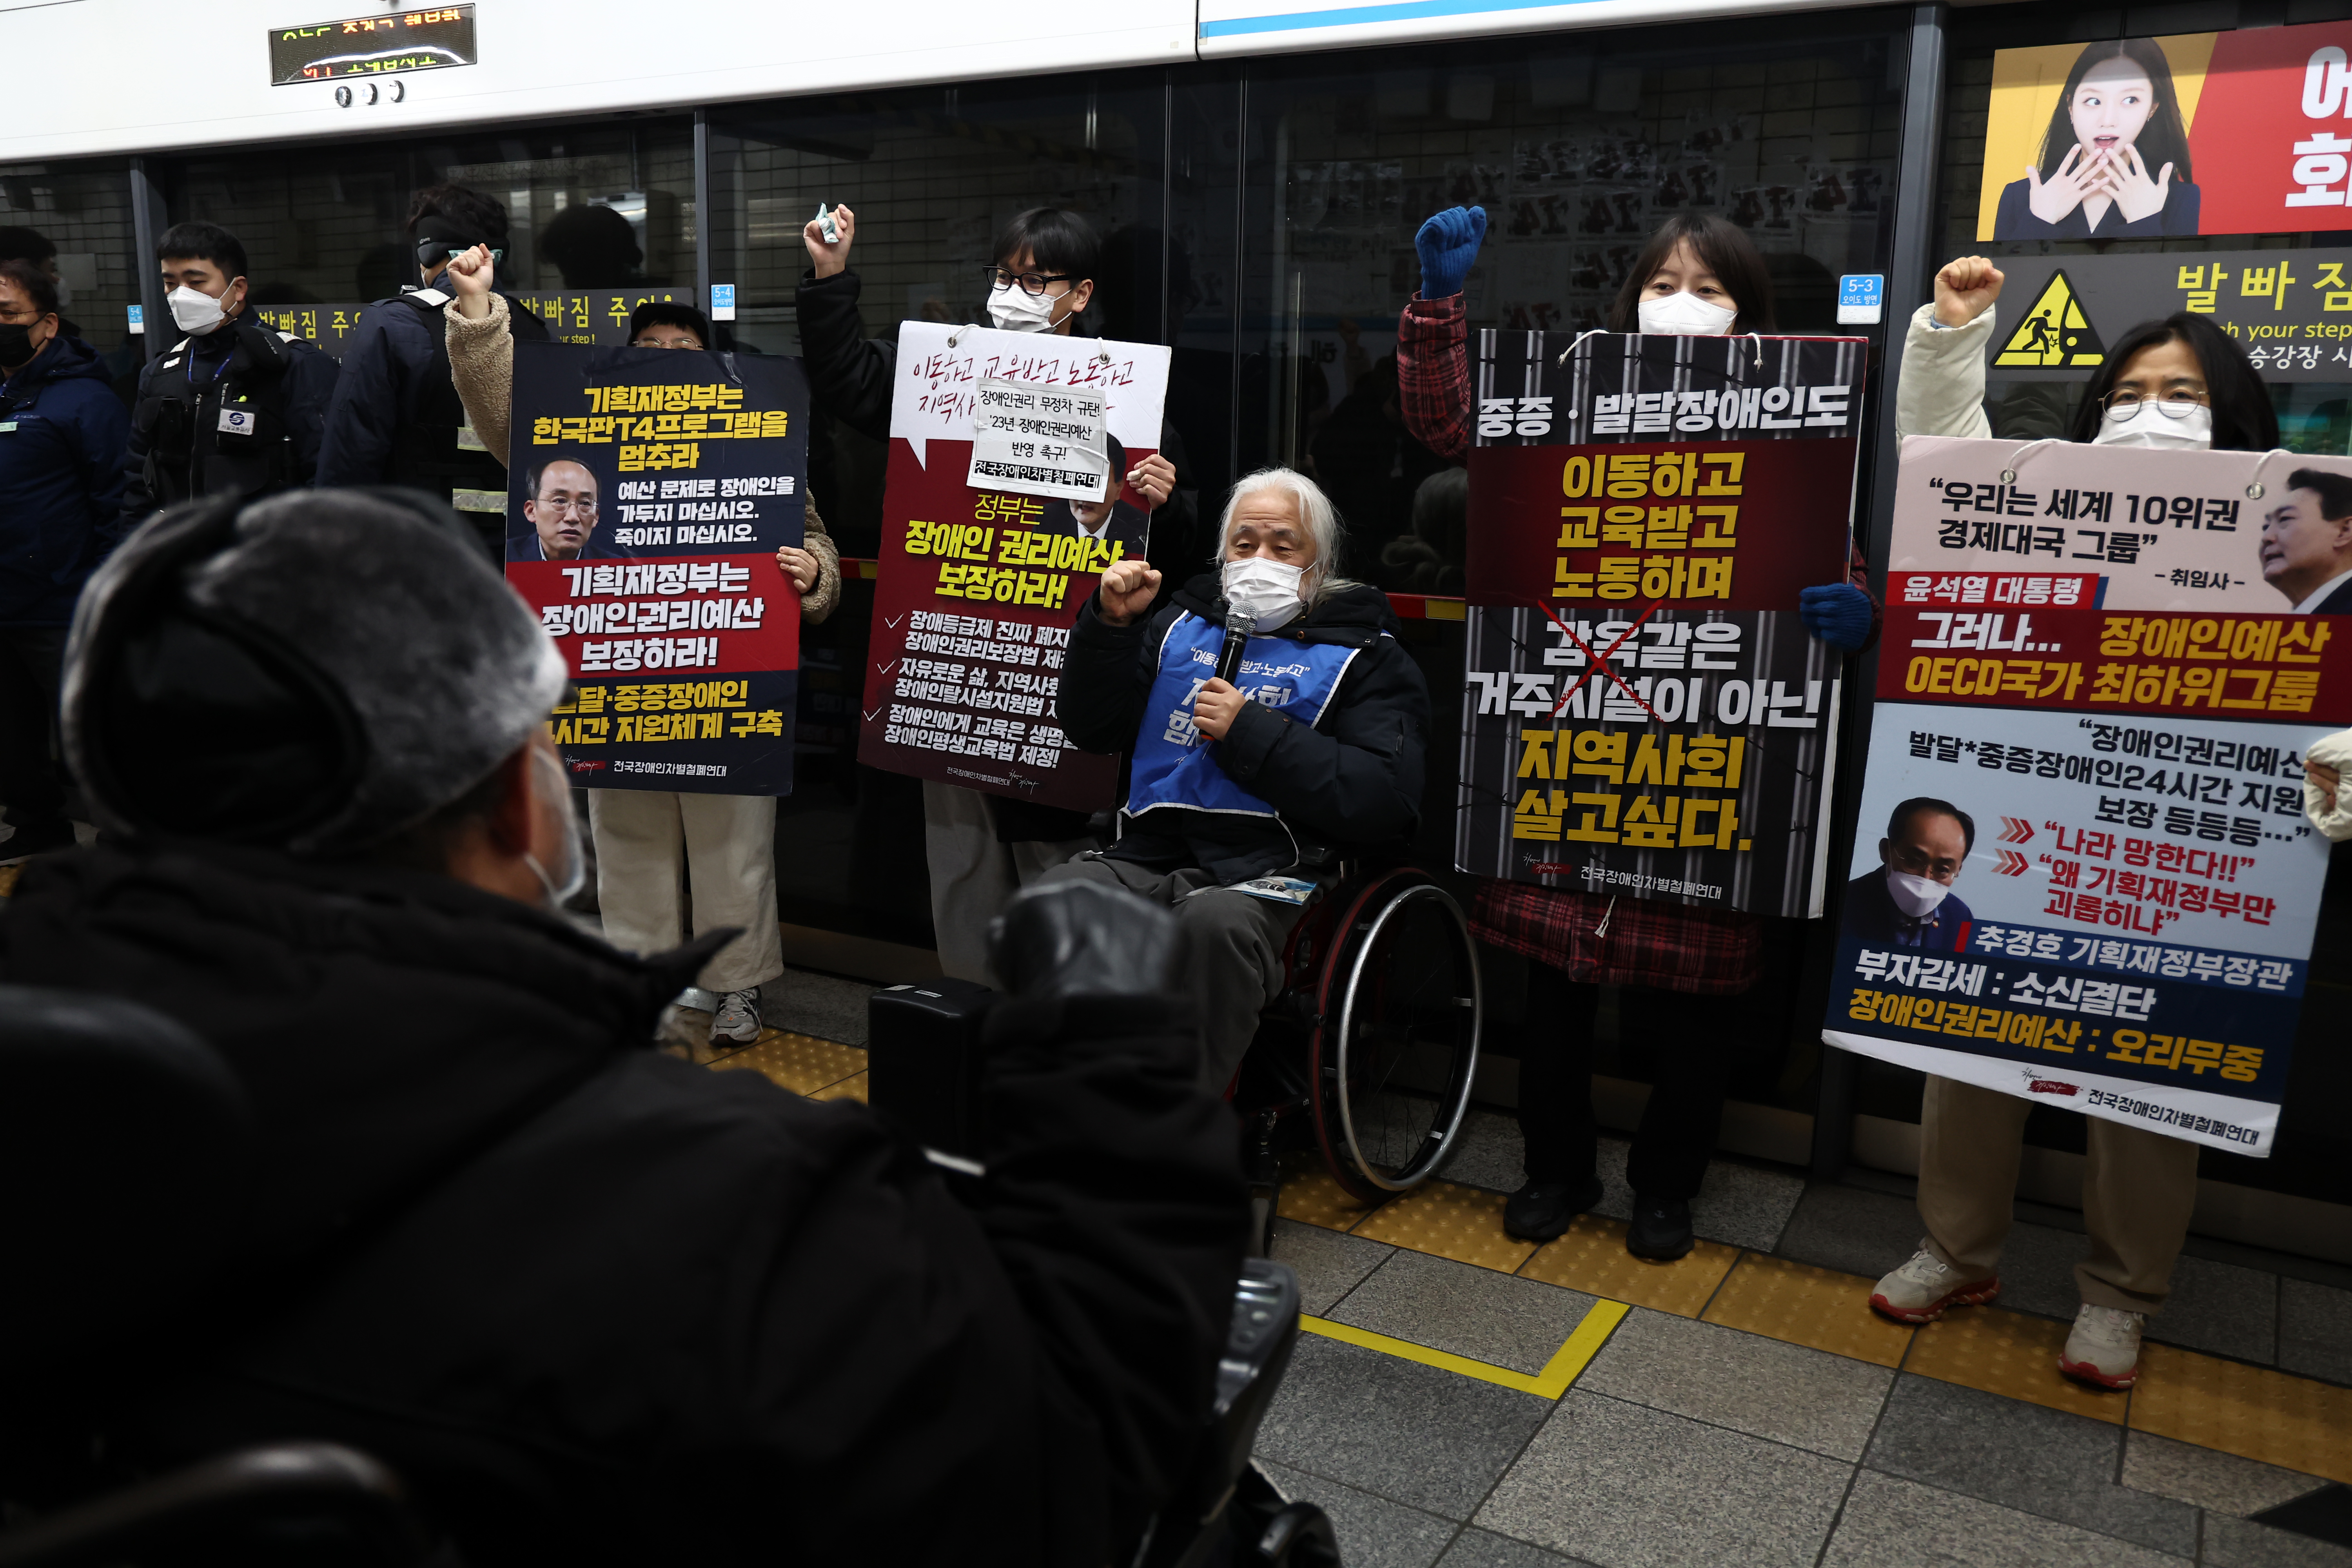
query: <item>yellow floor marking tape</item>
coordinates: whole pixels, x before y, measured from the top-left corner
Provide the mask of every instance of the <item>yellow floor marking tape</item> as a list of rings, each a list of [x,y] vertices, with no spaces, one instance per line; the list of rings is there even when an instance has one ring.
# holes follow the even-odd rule
[[[1630,1309],[1625,1303],[1599,1300],[1538,1373],[1531,1375],[1305,1313],[1298,1320],[1303,1330],[1403,1359],[1552,1400],[1559,1399],[1587,1366]]]

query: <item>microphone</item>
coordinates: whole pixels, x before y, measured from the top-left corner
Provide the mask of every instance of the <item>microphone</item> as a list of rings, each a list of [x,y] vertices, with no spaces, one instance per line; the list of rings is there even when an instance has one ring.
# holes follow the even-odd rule
[[[1255,616],[1230,609],[1224,620],[1224,636],[1215,670],[1215,678],[1235,686],[1249,638],[1254,633],[1256,623]]]

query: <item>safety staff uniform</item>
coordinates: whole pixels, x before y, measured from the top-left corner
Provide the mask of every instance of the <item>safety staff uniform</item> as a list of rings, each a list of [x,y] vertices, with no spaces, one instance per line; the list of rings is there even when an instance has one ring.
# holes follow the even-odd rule
[[[452,379],[444,311],[455,296],[437,285],[446,280],[446,271],[432,287],[404,286],[398,296],[372,304],[362,310],[328,416],[316,479],[320,486],[391,484],[417,489],[451,502],[473,522],[494,559],[503,560],[507,479],[504,466],[474,435]],[[509,331],[519,341],[549,341],[544,322],[510,295],[507,296]]]
[[[1104,622],[1091,598],[1074,626],[1058,705],[1065,730],[1074,744],[1091,752],[1131,751],[1130,787],[1115,845],[1052,871],[1044,881],[1077,878],[1108,880],[1173,907],[1189,931],[1190,989],[1203,1011],[1202,1083],[1222,1090],[1255,1036],[1258,1014],[1282,989],[1282,950],[1308,885],[1328,882],[1343,857],[1405,845],[1418,825],[1430,699],[1420,669],[1395,637],[1399,626],[1383,594],[1358,584],[1339,589],[1287,626],[1249,640],[1236,684],[1251,696],[1223,740],[1212,742],[1192,724],[1193,700],[1213,672],[1224,633],[1218,577],[1206,574],[1177,591],[1155,616],[1120,627]]]
[[[336,362],[299,334],[278,331],[243,314],[205,334],[184,337],[142,369],[134,405],[122,492],[125,521],[135,523],[155,511],[195,498],[310,485],[316,470],[325,418],[337,382]]]

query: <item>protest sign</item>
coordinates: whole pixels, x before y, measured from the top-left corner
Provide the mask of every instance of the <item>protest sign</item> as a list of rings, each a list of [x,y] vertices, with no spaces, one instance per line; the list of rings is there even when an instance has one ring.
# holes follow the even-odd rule
[[[554,738],[577,782],[595,786],[743,795],[790,793],[800,613],[798,593],[775,559],[778,547],[803,543],[807,390],[799,360],[691,351],[516,343],[506,574],[556,640],[576,681],[575,697],[554,713]]]
[[[2270,1152],[2315,931],[2328,847],[2302,817],[2302,752],[2352,719],[2352,552],[2333,544],[2352,508],[2352,463],[2340,458],[1910,437],[1902,446],[1877,699],[1824,1037],[1831,1044],[1985,1087],[2256,1156]]]
[[[1834,763],[1842,655],[1811,637],[1796,613],[1801,588],[1846,581],[1865,345],[1860,339],[1709,339],[1484,331],[1479,342],[1477,443],[1472,450],[1466,671],[1456,865],[1465,871],[1567,889],[1788,915],[1820,913],[1824,843],[1819,832]]]
[[[900,328],[876,611],[861,713],[860,762],[881,769],[1083,812],[1116,805],[1118,761],[1071,748],[1055,713],[1068,628],[1110,563],[1148,550],[1149,518],[1123,477],[1158,447],[1171,351],[1160,346],[908,321]]]

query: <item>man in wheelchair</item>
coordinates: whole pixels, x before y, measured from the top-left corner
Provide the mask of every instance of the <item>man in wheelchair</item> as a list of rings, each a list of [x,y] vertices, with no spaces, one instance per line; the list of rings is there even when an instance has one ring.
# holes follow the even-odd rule
[[[1422,672],[1396,639],[1397,621],[1381,591],[1340,577],[1340,524],[1331,502],[1310,479],[1286,468],[1267,468],[1242,479],[1226,504],[1215,571],[1194,577],[1153,613],[1163,574],[1138,557],[1112,564],[1076,620],[1062,679],[1058,713],[1071,742],[1092,752],[1132,752],[1130,786],[1115,846],[1055,868],[1044,882],[1082,879],[1111,882],[1174,908],[1189,937],[1190,990],[1202,1016],[1202,1085],[1222,1091],[1251,1043],[1259,1014],[1282,990],[1284,942],[1307,900],[1336,877],[1343,858],[1409,840],[1419,817],[1429,700]],[[1245,639],[1233,679],[1217,675],[1230,637]]]
[[[452,512],[401,491],[311,490],[174,509],[146,524],[94,576],[76,620],[65,686],[67,743],[105,834],[90,849],[34,860],[0,911],[0,986],[44,985],[61,1028],[82,996],[120,997],[179,1023],[220,1063],[226,1146],[203,1163],[135,1171],[152,1139],[125,1146],[116,1184],[141,1196],[64,1228],[66,1257],[24,1256],[32,1226],[2,1226],[16,1250],[0,1321],[47,1324],[0,1345],[0,1503],[48,1505],[248,1444],[298,1436],[357,1447],[393,1468],[468,1564],[749,1562],[1094,1565],[1123,1561],[1192,1468],[1221,1384],[1248,1208],[1230,1118],[1199,1085],[1172,918],[1122,893],[1084,886],[1013,905],[993,960],[1009,991],[991,1016],[986,1173],[955,1181],[859,1103],[802,1100],[751,1071],[710,1072],[653,1049],[656,1016],[732,931],[642,959],[580,931],[560,908],[580,881],[580,832],[546,720],[567,686],[562,656]],[[118,1085],[107,1102],[12,1108],[0,1169],[46,1173],[142,1103]],[[84,1301],[76,1282],[117,1277],[138,1217],[189,1190],[220,1194],[143,1257],[157,1278]],[[0,1002],[0,1070],[29,1022],[26,991]],[[26,1175],[0,1197],[55,1206],[69,1197]]]

